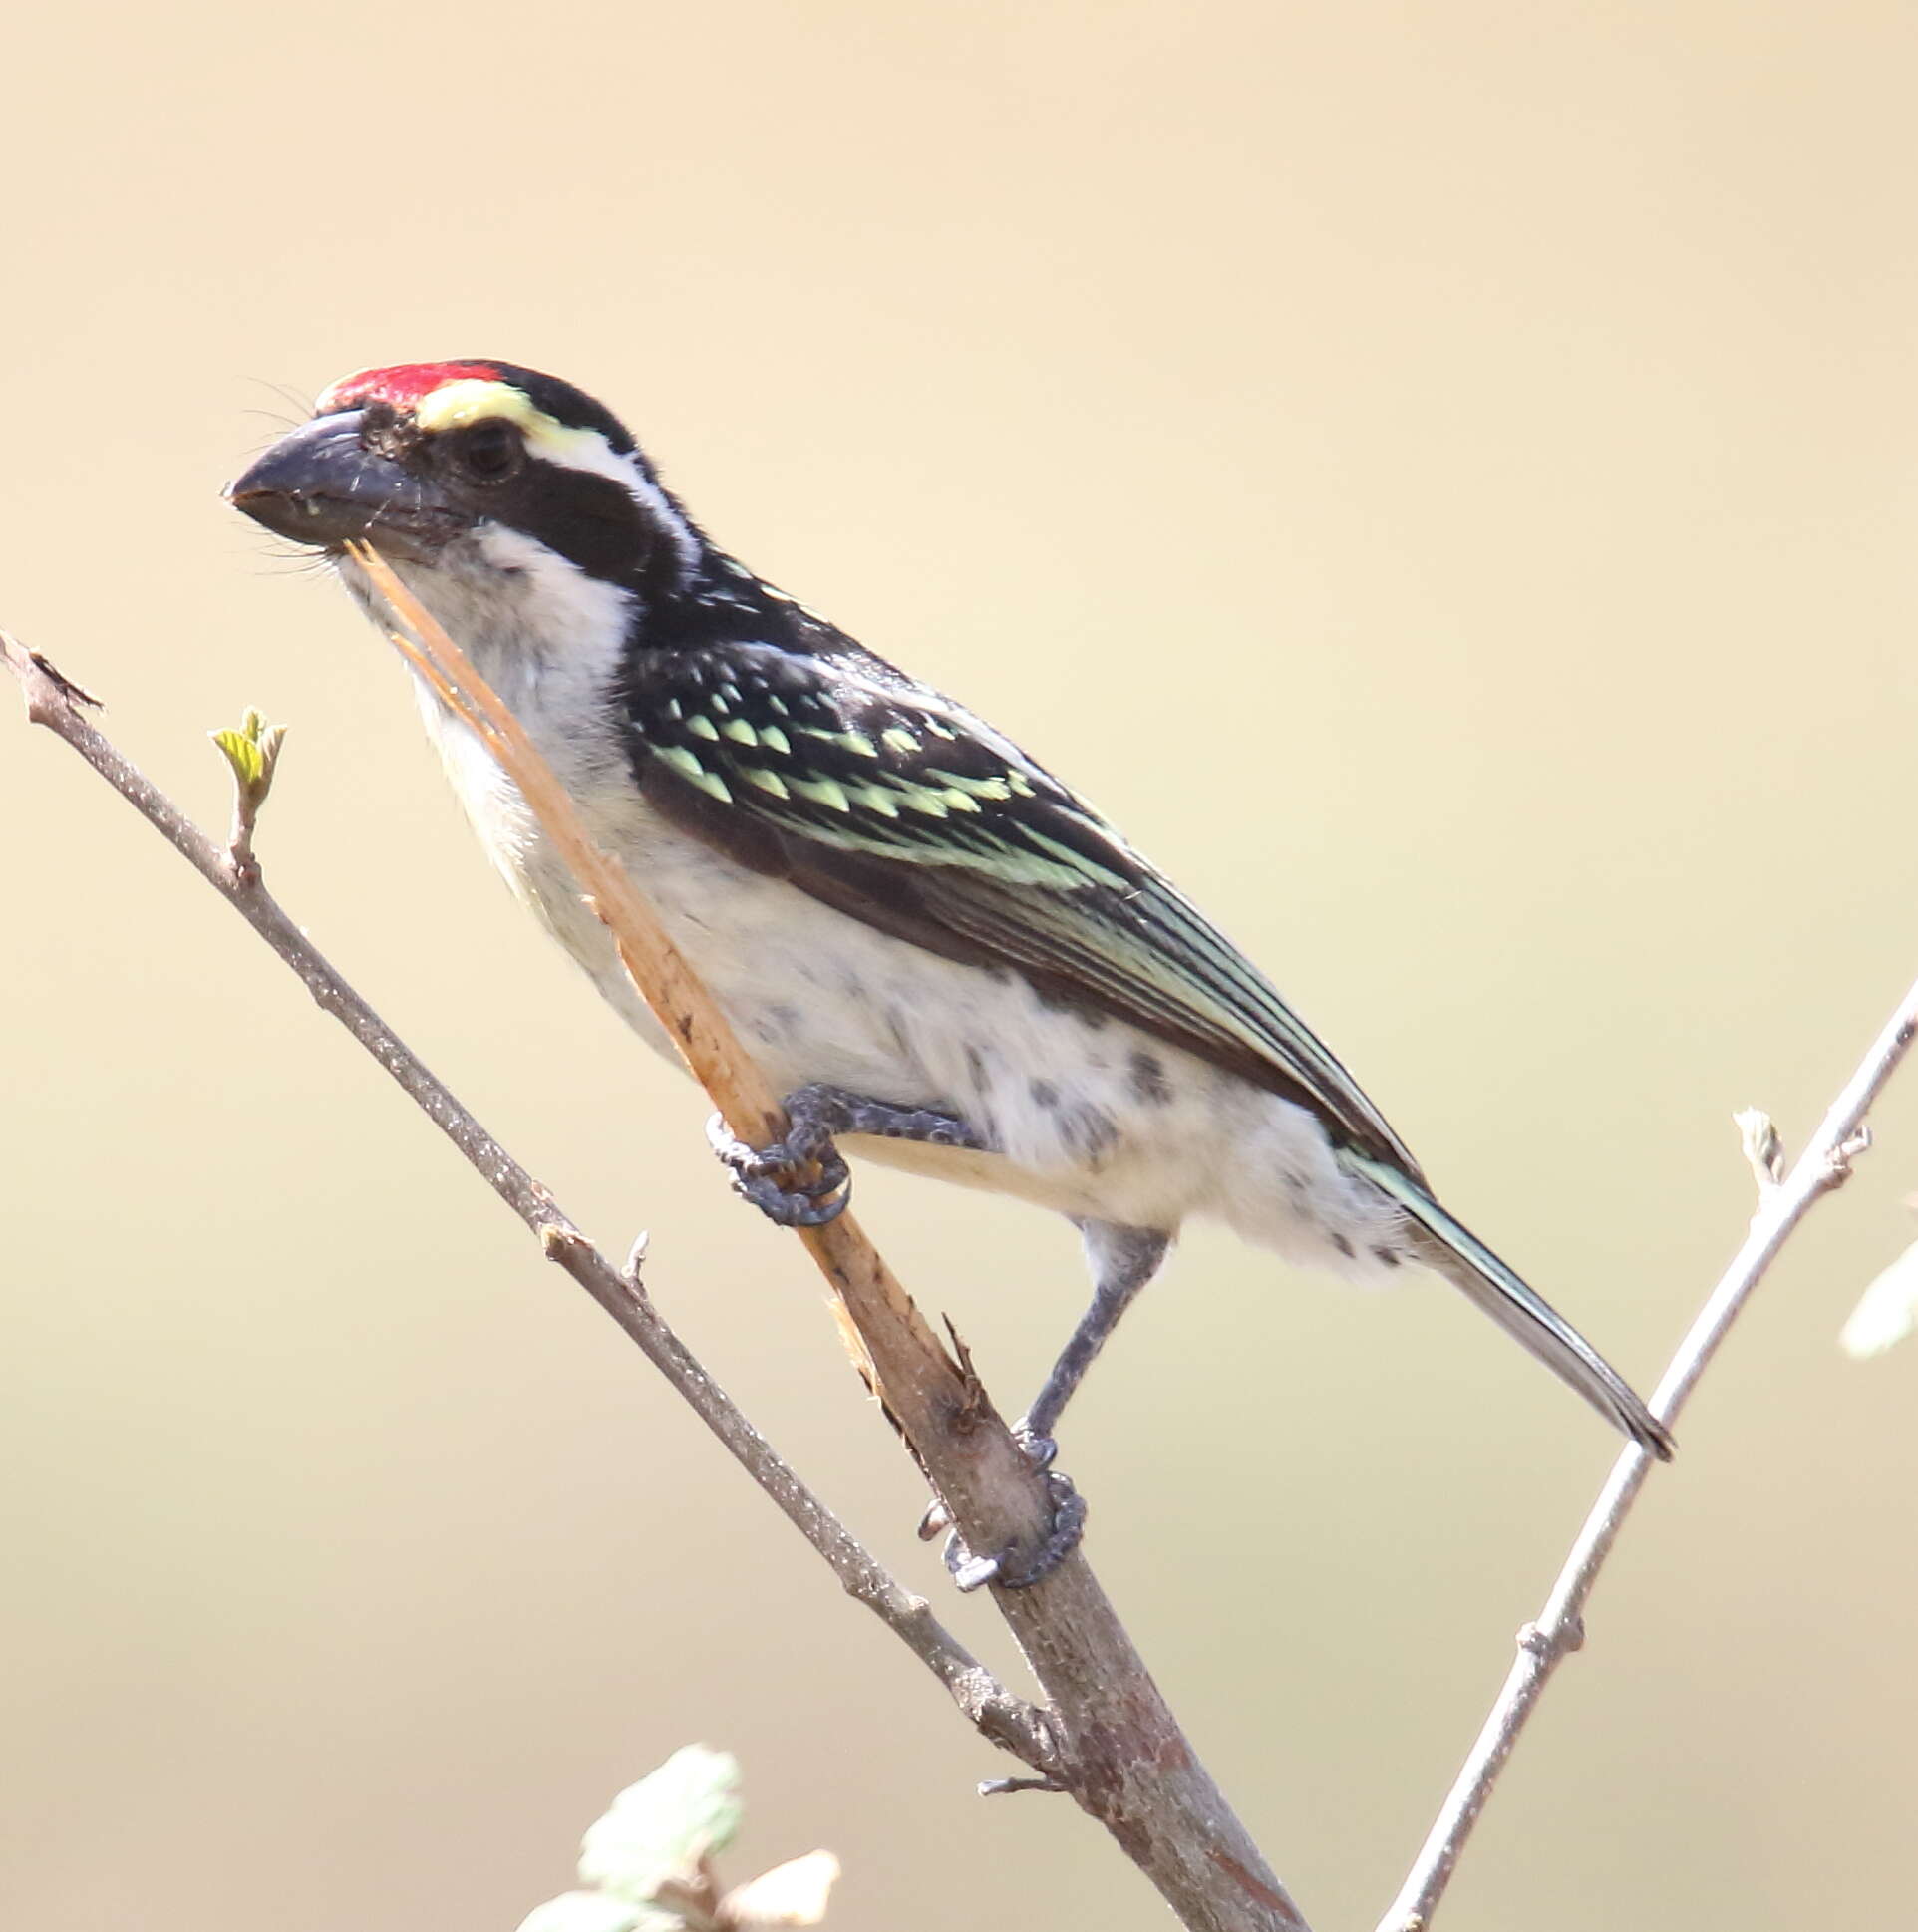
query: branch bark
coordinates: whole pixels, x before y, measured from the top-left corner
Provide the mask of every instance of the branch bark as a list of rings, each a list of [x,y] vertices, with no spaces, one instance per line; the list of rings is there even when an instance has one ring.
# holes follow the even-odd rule
[[[265,888],[251,851],[222,848],[199,829],[83,716],[80,707],[100,703],[6,633],[0,631],[0,654],[22,687],[28,719],[55,732],[120,793],[239,913],[301,981],[317,1004],[346,1028],[541,1241],[544,1251],[608,1313],[833,1570],[846,1593],[872,1610],[944,1684],[960,1708],[991,1741],[1043,1771],[1055,1759],[1044,1715],[1005,1689],[935,1618],[925,1600],[902,1588],[772,1448],[658,1314],[634,1267],[618,1271],[563,1212],[550,1193],[508,1154],[324,957]]]
[[[633,1275],[620,1275],[308,943],[259,882],[256,863],[220,850],[124,759],[79,710],[87,695],[2,632],[5,660],[23,686],[30,721],[50,727],[131,802],[255,928],[540,1237],[547,1251],[621,1325],[835,1571],[844,1587],[905,1640],[986,1736],[1067,1791],[1107,1828],[1192,1932],[1306,1932],[1304,1920],[1191,1749],[1080,1550],[1032,1589],[994,1588],[994,1597],[1049,1701],[1043,1713],[1011,1696],[860,1547],[756,1433],[654,1311]],[[945,1350],[849,1215],[800,1236],[831,1287],[861,1365],[972,1550],[1030,1551],[1048,1531],[1051,1497],[972,1373]],[[415,636],[395,642],[440,664],[435,682],[511,773],[619,942],[628,969],[741,1138],[777,1139],[785,1124],[777,1099],[622,870],[594,851],[573,820],[569,802],[500,704],[416,605],[404,612]],[[397,609],[411,603],[395,580],[387,582]]]
[[[1634,1446],[1620,1453],[1537,1619],[1519,1631],[1517,1657],[1418,1857],[1377,1932],[1426,1932],[1473,1828],[1522,1731],[1561,1660],[1583,1644],[1583,1609],[1652,1465],[1652,1457]],[[1847,1179],[1853,1159],[1870,1144],[1864,1118],[1918,1034],[1918,984],[1912,985],[1831,1107],[1797,1163],[1784,1174],[1779,1139],[1768,1118],[1753,1110],[1737,1119],[1760,1196],[1748,1235],[1682,1341],[1651,1400],[1654,1415],[1674,1422],[1696,1383],[1786,1240],[1816,1202]]]

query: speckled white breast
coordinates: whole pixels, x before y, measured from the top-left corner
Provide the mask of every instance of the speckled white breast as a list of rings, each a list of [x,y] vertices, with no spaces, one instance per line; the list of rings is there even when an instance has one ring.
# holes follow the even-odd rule
[[[573,797],[596,842],[620,857],[781,1092],[818,1081],[897,1105],[955,1112],[1000,1151],[989,1155],[850,1136],[846,1151],[945,1179],[1013,1193],[1073,1215],[1172,1230],[1191,1213],[1218,1214],[1251,1238],[1346,1274],[1383,1272],[1377,1251],[1398,1246],[1398,1218],[1388,1201],[1341,1170],[1314,1117],[1126,1024],[1049,1002],[1016,974],[960,965],[878,932],[783,882],[750,871],[659,819],[637,793],[609,692],[617,673],[629,594],[578,573],[536,544],[495,528],[474,540],[482,579],[465,579],[457,557],[402,574],[511,708]],[[609,938],[508,781],[478,741],[422,689],[422,712],[464,805],[505,879],[648,1043],[670,1056],[670,1045],[623,973]],[[499,571],[526,582],[526,601],[501,617]]]

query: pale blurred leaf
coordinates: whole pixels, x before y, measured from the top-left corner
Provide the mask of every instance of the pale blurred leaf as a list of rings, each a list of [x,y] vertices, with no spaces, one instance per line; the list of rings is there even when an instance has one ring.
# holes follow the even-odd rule
[[[522,1923],[518,1932],[679,1932],[681,1921],[672,1915],[601,1892],[567,1892],[537,1907]]]
[[[1871,1282],[1840,1332],[1840,1347],[1855,1359],[1866,1359],[1883,1352],[1910,1335],[1918,1324],[1918,1244],[1914,1244]]]
[[[773,1868],[727,1894],[718,1907],[719,1923],[738,1932],[773,1932],[777,1928],[816,1926],[823,1921],[831,1888],[841,1873],[838,1859],[828,1851],[817,1850]]]
[[[682,1748],[652,1773],[620,1793],[585,1835],[579,1869],[581,1878],[635,1901],[652,1901],[665,1886],[700,1887],[703,1863],[732,1840],[741,1820],[738,1762],[731,1756],[699,1745]]]

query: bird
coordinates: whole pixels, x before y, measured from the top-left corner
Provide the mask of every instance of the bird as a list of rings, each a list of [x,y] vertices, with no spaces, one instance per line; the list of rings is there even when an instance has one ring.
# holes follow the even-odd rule
[[[226,489],[229,502],[260,526],[323,555],[376,624],[385,608],[348,543],[372,544],[510,708],[569,793],[596,841],[623,862],[787,1103],[791,1129],[770,1148],[713,1137],[741,1192],[777,1221],[815,1225],[843,1209],[851,1184],[843,1153],[1018,1198],[1069,1216],[1081,1229],[1093,1299],[1020,1427],[1034,1459],[1051,1462],[1059,1418],[1098,1353],[1189,1219],[1213,1219],[1293,1262],[1366,1283],[1413,1266],[1441,1276],[1650,1455],[1672,1455],[1669,1431],[1584,1337],[1438,1200],[1417,1160],[1353,1078],[1250,961],[1099,812],[988,722],[874,653],[722,550],[690,516],[619,417],[569,382],[495,358],[369,367],[339,380]],[[673,1050],[517,790],[474,735],[421,683],[421,714],[465,808],[505,881],[637,1032],[664,1054]]]

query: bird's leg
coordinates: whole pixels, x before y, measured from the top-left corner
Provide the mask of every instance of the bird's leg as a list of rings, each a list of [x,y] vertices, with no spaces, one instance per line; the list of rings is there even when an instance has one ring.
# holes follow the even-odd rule
[[[859,1134],[984,1151],[989,1143],[961,1118],[935,1109],[907,1109],[815,1082],[789,1094],[783,1103],[791,1125],[784,1139],[755,1149],[734,1137],[720,1115],[709,1122],[708,1138],[721,1160],[731,1169],[738,1191],[780,1225],[818,1226],[837,1217],[849,1200],[849,1173],[833,1142],[837,1134]],[[797,1176],[815,1166],[818,1177],[801,1181]]]
[[[783,1102],[791,1125],[783,1141],[755,1150],[733,1136],[719,1115],[708,1124],[709,1141],[734,1175],[737,1190],[782,1225],[820,1225],[843,1211],[849,1195],[849,1174],[832,1141],[835,1134],[861,1134],[990,1152],[991,1142],[958,1116],[931,1109],[905,1109],[816,1082],[794,1092]],[[956,1533],[948,1538],[944,1557],[961,1590],[972,1590],[996,1578],[1007,1587],[1025,1587],[1049,1573],[1080,1540],[1087,1508],[1068,1477],[1047,1467],[1055,1451],[1049,1441],[1040,1455],[1024,1434],[1020,1443],[1041,1466],[1053,1505],[1053,1520],[1039,1548],[1020,1570],[1008,1571],[1006,1555],[975,1559]],[[1135,1288],[1128,1290],[1096,1337],[1085,1346],[1079,1366],[1051,1411],[1054,1416]],[[935,1503],[922,1524],[922,1535],[946,1526],[942,1504]],[[784,1184],[813,1164],[819,1177],[797,1185]],[[1088,1253],[1095,1252],[1092,1228],[1104,1224],[1087,1224]]]
[[[1051,1466],[1058,1450],[1051,1432],[1088,1369],[1135,1296],[1157,1273],[1171,1242],[1169,1233],[1091,1220],[1078,1221],[1094,1283],[1094,1298],[1027,1415],[1012,1430],[1022,1449],[1044,1473],[1054,1509],[1053,1526],[1039,1548],[1017,1572],[1009,1572],[1005,1556],[977,1558],[956,1534],[949,1537],[943,1556],[961,1591],[970,1591],[992,1580],[1007,1588],[1025,1587],[1047,1576],[1079,1542],[1088,1508],[1068,1477]],[[940,1528],[947,1524],[937,1504],[926,1521]]]
[[[1136,1295],[1157,1274],[1172,1240],[1167,1232],[1086,1219],[1078,1221],[1094,1286],[1093,1300],[1055,1364],[1039,1396],[1015,1429],[1030,1455],[1043,1467],[1049,1465],[1057,1451],[1052,1432],[1088,1369]]]

